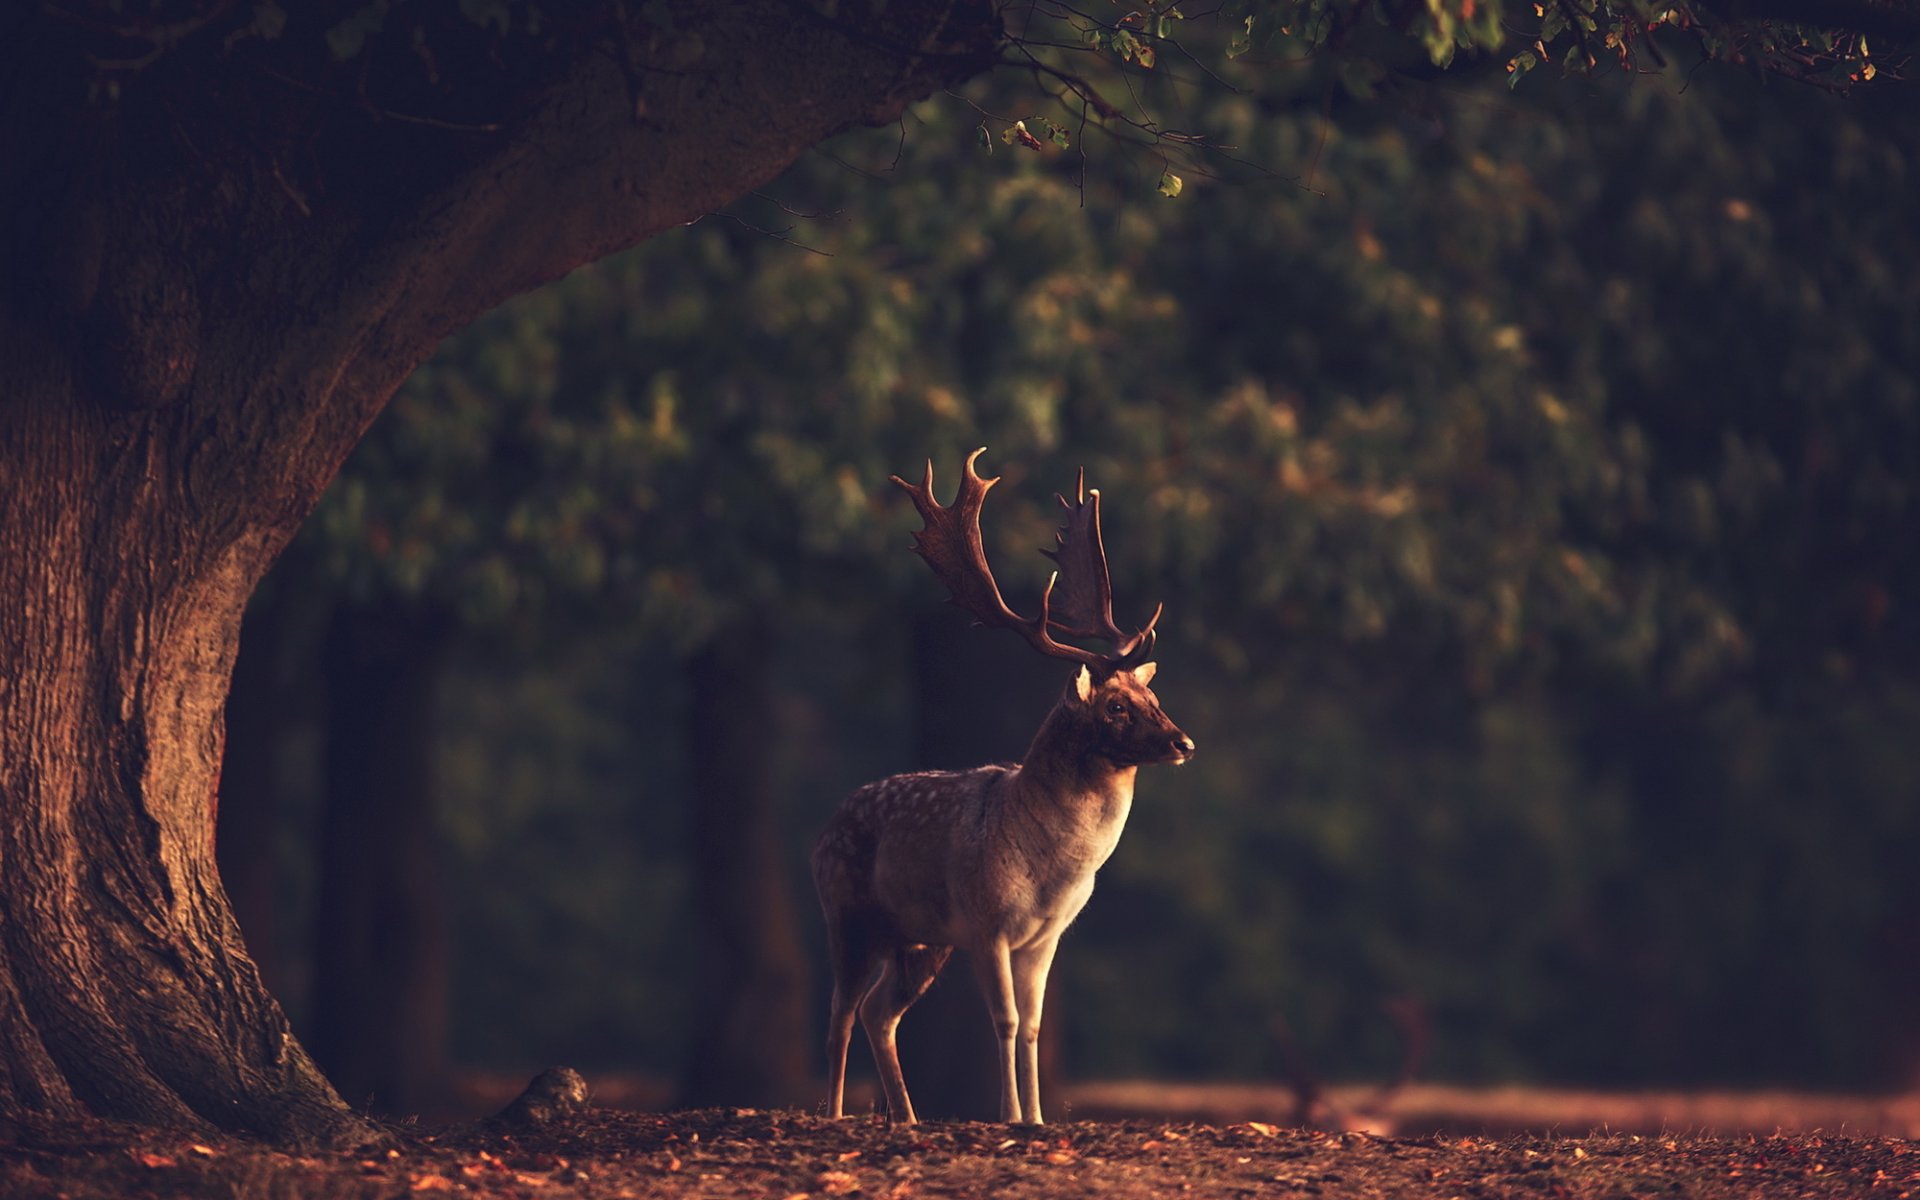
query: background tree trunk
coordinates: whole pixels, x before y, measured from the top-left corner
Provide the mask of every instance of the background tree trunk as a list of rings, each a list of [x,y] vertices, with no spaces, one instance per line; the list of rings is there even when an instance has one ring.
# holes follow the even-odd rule
[[[450,963],[449,931],[436,826],[435,741],[438,681],[451,626],[436,614],[417,614],[398,604],[367,606],[345,603],[336,609],[326,637],[325,799],[323,803],[310,1038],[316,1058],[349,1102],[389,1113],[417,1113],[441,1100],[447,1088],[446,1034]]]
[[[773,640],[765,620],[753,617],[731,623],[689,659],[688,749],[692,780],[692,888],[699,949],[698,1032],[681,1080],[679,1103],[687,1107],[722,1104],[761,1106],[806,1104],[812,1097],[807,965],[800,945],[790,872],[782,859],[770,759],[774,725],[771,670]]]

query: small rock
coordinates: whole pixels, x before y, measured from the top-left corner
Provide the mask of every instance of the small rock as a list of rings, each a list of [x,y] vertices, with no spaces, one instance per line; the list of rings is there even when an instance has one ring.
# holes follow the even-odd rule
[[[584,1112],[589,1106],[589,1090],[583,1077],[572,1068],[556,1067],[542,1072],[534,1078],[523,1092],[490,1120],[489,1124],[499,1128],[524,1130],[544,1128],[564,1119]]]

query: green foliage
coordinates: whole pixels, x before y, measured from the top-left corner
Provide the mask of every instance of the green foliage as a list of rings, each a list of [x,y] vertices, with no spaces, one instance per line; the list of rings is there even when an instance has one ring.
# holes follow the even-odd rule
[[[385,25],[389,8],[388,0],[375,0],[345,15],[326,30],[326,39],[329,50],[336,59],[343,60],[354,58],[361,53],[369,37],[379,33]]]
[[[1164,697],[1203,748],[1193,768],[1146,782],[1134,826],[1061,967],[1078,1071],[1259,1071],[1278,1064],[1206,1030],[1259,1030],[1282,1012],[1324,1063],[1361,1066],[1385,1055],[1375,1001],[1410,992],[1434,1011],[1443,1075],[1615,1077],[1633,1064],[1673,1077],[1854,1082],[1873,1077],[1876,1039],[1899,1021],[1875,953],[1915,901],[1895,861],[1920,835],[1899,808],[1917,769],[1897,731],[1911,715],[1920,628],[1902,605],[1920,582],[1910,528],[1920,476],[1920,300],[1906,284],[1920,255],[1907,209],[1913,137],[1872,112],[1749,88],[1722,73],[1598,89],[1548,76],[1509,100],[1492,84],[1324,116],[1331,69],[1249,94],[1171,90],[1245,159],[1299,170],[1301,186],[1190,172],[1178,205],[1141,202],[1162,161],[1080,173],[1084,140],[1041,147],[984,161],[969,138],[1015,124],[929,104],[908,132],[850,139],[781,181],[788,207],[836,213],[774,238],[760,229],[792,218],[759,200],[572,277],[453,341],[405,392],[329,500],[313,533],[350,587],[433,597],[490,630],[505,618],[618,622],[657,644],[693,645],[741,606],[773,607],[797,638],[842,646],[897,707],[910,701],[880,628],[934,590],[904,547],[913,520],[883,480],[932,454],[944,489],[973,445],[1007,478],[989,509],[990,550],[1016,608],[1032,604],[1054,518],[1045,498],[1082,464],[1104,492],[1122,621],[1166,599]],[[817,668],[784,683],[815,744],[790,793],[803,827],[860,771],[906,766],[868,747],[834,746],[849,711]],[[497,765],[465,782],[476,819],[462,845],[491,876],[518,835],[477,820]],[[603,873],[581,861],[575,919],[636,920]],[[985,113],[1025,111],[986,86],[968,95]],[[508,739],[503,716],[461,756]],[[1824,804],[1821,835],[1808,834],[1808,796]]]
[[[684,808],[668,799],[687,786],[675,773],[670,727],[655,727],[679,702],[666,656],[608,643],[620,633],[606,629],[590,645],[562,637],[539,639],[537,656],[487,654],[467,660],[444,689],[447,734],[438,750],[446,804],[442,810],[457,939],[451,1038],[463,1060],[520,1070],[559,1060],[673,1072],[680,1066],[681,1037],[697,1000],[682,987],[668,986],[696,951],[682,922],[645,918],[685,909]]]
[[[1180,9],[1162,1],[1104,11],[1050,2],[1031,6],[1014,39],[1020,55],[1039,63],[1068,85],[1065,99],[1176,145],[1191,145],[1186,134],[1172,134],[1157,122],[1163,109],[1144,95],[1138,72],[1149,72],[1169,54],[1211,73],[1237,62],[1267,74],[1288,74],[1309,58],[1335,64],[1343,85],[1364,98],[1392,75],[1419,73],[1412,51],[1430,68],[1447,69],[1462,55],[1469,63],[1504,58],[1511,87],[1541,63],[1558,62],[1565,73],[1584,74],[1605,68],[1631,75],[1665,70],[1671,57],[1704,57],[1753,66],[1837,92],[1874,80],[1888,62],[1903,67],[1920,32],[1920,13],[1883,6],[1874,18],[1903,33],[1907,44],[1876,61],[1862,32],[1846,25],[1847,15],[1808,5],[1803,21],[1757,19],[1744,8],[1701,0],[1607,0],[1585,5],[1563,0],[1436,0],[1390,5],[1371,0],[1233,0],[1207,13],[1214,20],[1186,22]],[[1116,106],[1106,98],[1123,90],[1134,103]],[[1063,24],[1074,36],[1056,33]]]

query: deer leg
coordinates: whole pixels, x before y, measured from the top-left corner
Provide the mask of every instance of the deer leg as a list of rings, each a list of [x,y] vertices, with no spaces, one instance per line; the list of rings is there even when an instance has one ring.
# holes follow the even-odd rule
[[[856,998],[840,985],[836,984],[833,991],[826,1049],[829,1072],[829,1117],[837,1119],[844,1115],[844,1095],[848,1053],[856,1014]]]
[[[866,1031],[887,1100],[889,1116],[895,1123],[912,1124],[917,1122],[906,1087],[897,1052],[896,1031],[901,1015],[926,992],[951,953],[951,947],[922,946],[901,948],[885,961],[880,977],[859,1004],[859,1018]]]
[[[1010,950],[1006,940],[1002,938],[974,950],[971,955],[978,983],[987,1006],[999,1044],[1000,1121],[1018,1124],[1022,1118],[1015,1077],[1017,1014]]]
[[[1019,1085],[1022,1114],[1027,1122],[1036,1125],[1044,1124],[1040,1101],[1038,1047],[1046,983],[1058,943],[1056,936],[1014,954],[1011,959],[1012,979],[1018,1019]]]
[[[843,1116],[847,1057],[858,1006],[863,996],[870,991],[875,966],[863,939],[850,938],[830,927],[830,956],[834,977],[826,1046],[829,1075],[829,1117],[837,1119]]]

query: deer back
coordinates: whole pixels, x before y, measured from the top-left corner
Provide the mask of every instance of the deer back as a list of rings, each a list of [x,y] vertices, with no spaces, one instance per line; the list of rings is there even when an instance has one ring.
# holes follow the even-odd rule
[[[1016,768],[999,764],[963,771],[926,771],[893,776],[858,788],[844,801],[816,842],[813,854],[814,877],[823,903],[830,911],[860,915],[890,940],[953,945],[957,910],[954,881],[965,884],[975,873],[990,796]]]

